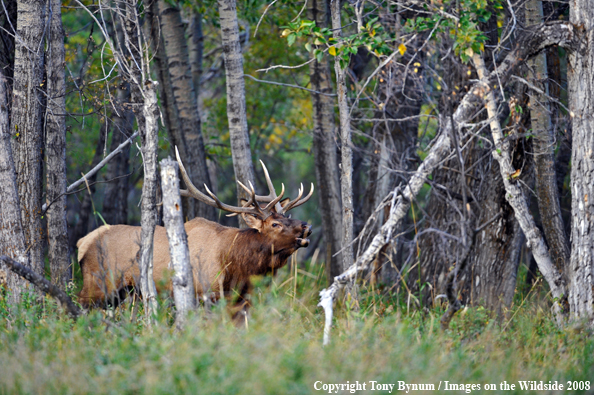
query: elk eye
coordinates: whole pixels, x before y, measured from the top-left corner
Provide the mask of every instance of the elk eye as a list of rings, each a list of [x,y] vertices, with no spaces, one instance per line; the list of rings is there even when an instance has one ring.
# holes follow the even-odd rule
[[[276,227],[275,228],[280,226],[281,225],[277,223],[273,223],[272,226],[272,227]]]

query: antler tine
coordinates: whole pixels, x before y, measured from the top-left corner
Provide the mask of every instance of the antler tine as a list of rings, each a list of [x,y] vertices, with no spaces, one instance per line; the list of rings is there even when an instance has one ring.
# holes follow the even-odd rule
[[[269,210],[271,207],[276,206],[277,213],[278,211],[282,208],[279,203],[279,202],[282,198],[285,192],[285,190],[284,183],[281,184],[282,188],[280,195],[273,200],[266,206],[264,210]]]
[[[309,200],[313,194],[314,190],[314,185],[312,182],[311,185],[310,191],[307,196],[302,199],[300,198],[303,194],[304,190],[302,183],[300,188],[298,197],[294,200],[290,202],[282,208],[282,211],[278,213],[283,214],[290,210],[303,204]]]
[[[273,199],[277,198],[274,186],[272,182],[268,171],[267,168],[262,160],[260,160],[268,187],[269,189],[269,196]]]

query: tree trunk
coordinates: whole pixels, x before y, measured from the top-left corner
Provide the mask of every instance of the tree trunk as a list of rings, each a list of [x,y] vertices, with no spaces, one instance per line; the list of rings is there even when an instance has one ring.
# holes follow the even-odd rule
[[[210,179],[206,163],[206,154],[202,135],[197,96],[194,88],[184,28],[179,10],[166,1],[162,0],[158,2],[161,26],[174,102],[181,127],[180,146],[185,143],[185,147],[178,147],[181,157],[190,173],[191,181],[201,189],[205,184],[211,188]],[[185,213],[188,218],[192,218],[196,215],[212,220],[216,219],[215,208],[196,201],[195,206],[195,213]]]
[[[156,198],[158,133],[157,122],[158,111],[155,84],[144,77],[149,74],[141,52],[139,46],[140,27],[137,10],[138,5],[135,0],[128,0],[125,5],[125,17],[123,23],[125,30],[125,48],[133,60],[130,67],[131,102],[135,110],[138,127],[141,137],[144,177],[142,190],[140,255],[139,260],[141,292],[144,300],[145,314],[148,325],[152,326],[153,318],[157,312],[156,289],[153,277],[153,248],[154,232],[157,221]]]
[[[310,67],[310,77],[311,89],[325,94],[312,93],[313,121],[314,125],[313,136],[313,150],[315,163],[316,179],[322,223],[322,232],[326,241],[326,247],[331,254],[331,258],[327,263],[328,283],[332,283],[334,277],[342,273],[342,257],[337,252],[341,249],[342,241],[342,226],[341,203],[336,152],[334,112],[334,99],[327,95],[332,93],[332,85],[328,57],[324,56],[321,62],[315,60]],[[328,2],[324,0],[313,0],[310,12],[311,19],[316,21],[317,26],[324,27],[328,26],[329,13]]]
[[[526,237],[527,244],[531,249],[540,271],[549,285],[554,300],[553,311],[558,322],[562,323],[566,311],[567,285],[564,278],[554,265],[543,237],[534,222],[533,218],[528,209],[526,199],[521,188],[511,175],[517,172],[510,158],[510,146],[509,141],[504,139],[498,118],[496,98],[494,91],[487,83],[488,74],[482,58],[479,54],[474,54],[473,61],[480,79],[485,82],[483,95],[485,99],[487,110],[490,120],[491,131],[494,143],[497,148],[492,154],[498,162],[506,193],[506,199],[512,207],[516,217]]]
[[[251,155],[246,111],[244,74],[243,69],[243,57],[240,44],[236,5],[236,0],[218,0],[220,18],[221,34],[225,64],[227,95],[227,112],[234,170],[236,180],[247,186],[249,181],[255,186],[254,170]],[[242,198],[248,200],[248,195],[237,183],[237,197],[240,204]],[[239,220],[242,227],[244,220]]]
[[[8,112],[7,83],[4,75],[0,72],[0,203],[0,250],[0,255],[6,255],[27,266],[30,258],[26,246],[21,219],[17,186],[17,181],[11,146],[11,134],[9,128]],[[0,264],[0,271],[4,272],[8,288],[11,292],[11,304],[19,303],[19,294],[27,289],[28,283],[20,277]]]
[[[63,289],[71,278],[69,246],[66,213],[66,190],[67,186],[66,173],[66,130],[65,119],[66,115],[65,96],[65,74],[64,67],[65,59],[64,36],[61,15],[61,0],[50,0],[50,25],[47,57],[47,89],[48,97],[46,122],[46,164],[47,184],[46,198],[48,206],[47,214],[48,242],[48,251],[52,282]]]
[[[192,9],[188,31],[189,55],[194,89],[197,93],[196,96],[199,97],[200,87],[200,79],[202,74],[203,62],[203,45],[204,37],[202,27],[202,14],[198,11]]]
[[[583,41],[579,51],[570,53],[568,70],[569,104],[573,121],[572,130],[573,145],[571,167],[572,225],[571,230],[571,250],[570,269],[568,275],[570,281],[569,294],[570,310],[573,318],[587,320],[590,325],[594,325],[594,252],[592,248],[594,244],[594,228],[592,216],[594,209],[594,157],[592,152],[594,145],[594,94],[594,18],[594,0],[578,0],[571,3],[570,21],[578,30]]]
[[[16,47],[11,122],[12,148],[19,192],[20,210],[26,245],[30,252],[30,264],[35,273],[44,274],[43,243],[45,236],[41,218],[43,147],[43,108],[46,96],[42,90],[44,69],[43,43],[45,31],[46,2],[42,0],[18,0],[17,23],[17,43]],[[15,288],[14,292],[21,292]]]
[[[553,123],[551,117],[551,107],[547,96],[549,92],[548,86],[547,61],[546,53],[542,52],[528,61],[528,66],[534,74],[534,85],[547,94],[531,92],[530,108],[532,132],[534,136],[534,154],[536,182],[536,193],[542,225],[553,262],[559,271],[563,273],[569,261],[570,251],[561,213],[555,168],[555,135]],[[542,23],[543,17],[542,0],[530,0],[525,5],[527,25],[533,25]]]
[[[335,59],[335,69],[340,119],[341,155],[341,182],[343,242],[342,243],[342,271],[346,270],[352,265],[354,261],[352,239],[353,241],[353,222],[354,212],[353,208],[352,171],[352,151],[350,115],[347,97],[347,88],[346,84],[345,71],[340,64],[338,55]],[[341,13],[341,5],[340,1],[332,1],[331,6],[332,26],[334,38],[340,43],[342,29],[340,11]]]
[[[183,214],[181,210],[181,198],[180,194],[177,162],[170,159],[165,159],[161,161],[161,174],[163,198],[163,206],[164,220],[169,244],[169,248],[171,259],[171,265],[174,271],[174,275],[172,279],[172,284],[176,310],[176,325],[179,330],[183,327],[188,312],[195,309],[196,305],[195,291],[193,281],[193,276],[188,245],[187,236],[184,227]]]
[[[105,188],[102,215],[107,224],[127,224],[127,212],[129,180],[129,166],[130,146],[126,146],[118,155],[109,162],[107,166],[106,177],[108,181]],[[130,84],[124,83],[117,88],[117,100],[116,107],[119,112],[112,112],[112,126],[111,130],[112,138],[110,145],[110,151],[112,152],[123,142],[131,136],[133,131],[134,115],[125,105],[130,101]]]

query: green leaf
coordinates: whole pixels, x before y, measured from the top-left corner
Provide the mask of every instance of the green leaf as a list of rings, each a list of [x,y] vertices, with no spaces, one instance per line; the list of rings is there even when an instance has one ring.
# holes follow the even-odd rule
[[[294,43],[297,37],[298,36],[294,33],[290,33],[287,38],[288,44],[290,46],[292,46]]]
[[[305,47],[308,52],[311,52],[312,51],[312,47],[310,43],[307,43],[306,42]]]

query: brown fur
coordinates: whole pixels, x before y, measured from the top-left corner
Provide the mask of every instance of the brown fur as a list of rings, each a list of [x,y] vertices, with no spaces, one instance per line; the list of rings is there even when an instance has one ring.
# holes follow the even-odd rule
[[[221,282],[224,292],[227,296],[233,288],[239,288],[241,308],[247,304],[244,297],[251,287],[250,276],[268,274],[285,265],[289,256],[300,247],[307,247],[310,241],[305,238],[311,233],[311,226],[304,222],[291,219],[273,212],[268,218],[263,220],[250,215],[242,216],[251,228],[245,229],[226,227],[202,218],[195,218],[185,224],[194,276],[195,292],[200,296],[211,296],[217,300]],[[81,265],[83,277],[83,288],[78,295],[80,303],[84,306],[103,306],[107,303],[117,305],[125,290],[135,288],[139,272],[137,262],[140,240],[140,227],[121,225],[101,226],[77,242],[78,258]],[[165,229],[157,225],[154,236],[154,257],[153,264],[154,278],[158,292],[171,291],[169,246]]]

